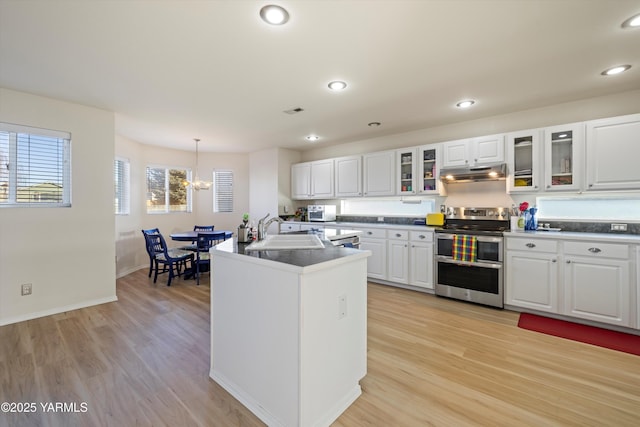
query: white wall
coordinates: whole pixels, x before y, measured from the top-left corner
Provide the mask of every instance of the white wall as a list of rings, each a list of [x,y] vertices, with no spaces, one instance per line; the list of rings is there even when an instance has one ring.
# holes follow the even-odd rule
[[[115,255],[113,202],[114,114],[110,112],[6,89],[0,88],[0,121],[36,127],[66,131],[72,133],[72,206],[68,208],[0,208],[0,325],[116,300],[114,259]],[[20,296],[20,285],[24,283],[33,283],[33,295]]]
[[[272,148],[254,152],[249,154],[250,174],[250,221],[256,226],[259,219],[268,214],[272,217],[278,215],[278,202],[279,198],[278,193],[279,148]]]
[[[148,267],[149,261],[145,248],[141,230],[158,227],[165,237],[169,246],[182,246],[185,242],[172,242],[169,236],[171,233],[193,229],[194,225],[214,225],[216,229],[235,231],[242,220],[242,214],[249,211],[249,156],[245,154],[216,153],[200,152],[198,163],[200,179],[212,181],[213,169],[232,170],[234,179],[234,213],[213,213],[213,190],[194,192],[193,213],[146,214],[146,166],[151,165],[171,166],[191,168],[195,173],[195,151],[185,151],[145,145],[119,135],[116,136],[115,155],[130,160],[131,196],[131,211],[129,215],[116,215],[116,254],[117,258],[116,273],[118,278],[144,267]]]

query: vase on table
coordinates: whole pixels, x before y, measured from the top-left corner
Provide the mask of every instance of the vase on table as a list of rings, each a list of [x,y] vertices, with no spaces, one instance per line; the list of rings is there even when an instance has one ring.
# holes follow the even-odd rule
[[[537,211],[537,208],[531,208],[526,211],[525,226],[525,230],[532,231],[533,231],[537,230],[538,226],[537,225],[537,219],[536,215]]]

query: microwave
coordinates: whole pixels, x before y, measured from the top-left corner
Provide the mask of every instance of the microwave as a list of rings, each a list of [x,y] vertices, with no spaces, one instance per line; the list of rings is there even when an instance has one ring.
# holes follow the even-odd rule
[[[307,210],[308,220],[311,221],[325,222],[328,221],[336,221],[336,205],[308,205]]]

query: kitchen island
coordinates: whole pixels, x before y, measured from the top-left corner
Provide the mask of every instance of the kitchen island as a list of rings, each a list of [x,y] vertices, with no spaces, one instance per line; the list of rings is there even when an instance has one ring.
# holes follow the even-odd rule
[[[269,426],[329,426],[361,393],[359,382],[366,374],[366,353],[367,343],[366,306],[367,302],[366,281],[368,252],[332,245],[327,239],[322,249],[274,250],[245,252],[247,244],[239,243],[233,238],[211,248],[211,377]]]

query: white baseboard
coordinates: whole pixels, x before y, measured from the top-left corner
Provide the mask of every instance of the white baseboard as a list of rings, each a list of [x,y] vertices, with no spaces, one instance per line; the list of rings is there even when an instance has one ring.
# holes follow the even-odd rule
[[[113,296],[92,300],[61,307],[58,307],[41,311],[8,318],[4,319],[0,319],[0,326],[2,326],[47,316],[97,305],[117,301],[118,299],[116,295]]]
[[[118,272],[116,272],[116,280],[141,269],[147,269],[148,271],[149,265],[147,264],[143,265],[128,268],[128,269]]]

